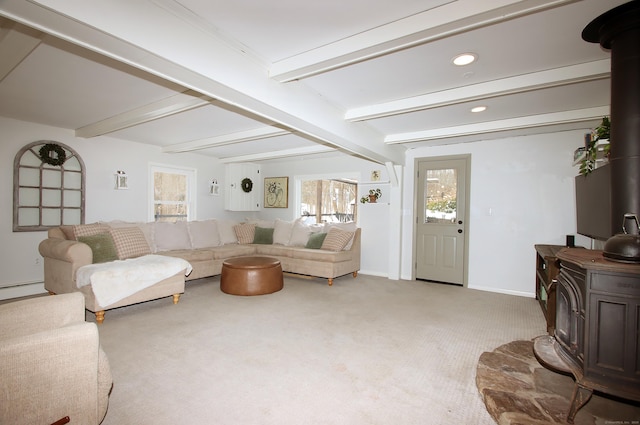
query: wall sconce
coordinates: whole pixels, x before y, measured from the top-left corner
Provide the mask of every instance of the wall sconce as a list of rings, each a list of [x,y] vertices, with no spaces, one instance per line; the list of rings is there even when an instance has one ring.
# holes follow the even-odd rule
[[[118,170],[115,175],[115,189],[121,190],[122,189],[128,189],[128,178],[127,174],[123,171]]]
[[[214,196],[218,196],[220,193],[220,187],[217,181],[217,179],[213,179],[210,183],[209,194]]]

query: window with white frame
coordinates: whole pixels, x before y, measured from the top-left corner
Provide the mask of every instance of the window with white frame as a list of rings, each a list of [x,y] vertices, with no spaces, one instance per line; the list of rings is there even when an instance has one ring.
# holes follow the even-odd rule
[[[298,178],[298,183],[299,215],[306,223],[339,222],[349,222],[357,220],[357,181],[350,178],[303,176]]]
[[[152,164],[150,166],[150,185],[152,192],[150,197],[151,201],[150,210],[150,220],[156,221],[169,222],[186,221],[195,219],[195,194],[196,170],[191,168],[186,168]]]

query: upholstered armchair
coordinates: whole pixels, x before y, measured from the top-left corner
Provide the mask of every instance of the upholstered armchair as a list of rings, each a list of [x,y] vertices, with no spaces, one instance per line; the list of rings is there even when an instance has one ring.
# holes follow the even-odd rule
[[[112,377],[107,357],[100,347],[97,325],[85,321],[84,296],[80,292],[53,296],[46,296],[0,304],[0,424],[52,424],[68,416],[70,424],[99,424],[105,416],[112,384]]]

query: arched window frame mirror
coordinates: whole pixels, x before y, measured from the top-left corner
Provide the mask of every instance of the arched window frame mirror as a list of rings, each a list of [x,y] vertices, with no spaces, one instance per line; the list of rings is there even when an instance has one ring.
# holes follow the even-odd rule
[[[85,224],[85,166],[81,157],[70,147],[61,143],[47,140],[40,140],[24,146],[16,155],[14,160],[13,227],[13,232],[36,231],[43,231],[56,226],[64,225]]]

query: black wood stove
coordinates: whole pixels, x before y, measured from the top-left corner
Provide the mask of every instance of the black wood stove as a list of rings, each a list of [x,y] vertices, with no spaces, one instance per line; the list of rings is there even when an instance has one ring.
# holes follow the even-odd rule
[[[536,338],[533,351],[541,364],[550,369],[574,375],[576,383],[567,416],[567,422],[572,423],[578,410],[590,399],[593,390],[640,402],[640,234],[640,229],[628,226],[629,234],[617,235],[607,240],[604,251],[566,248],[559,252],[560,270],[556,283],[556,326],[554,335]],[[611,49],[611,147],[609,160],[611,171],[611,217],[613,228],[623,230],[622,225],[629,216],[638,216],[640,212],[640,1],[635,0],[608,11],[587,25],[582,34],[584,40],[599,43],[606,49]]]

